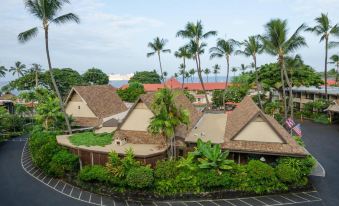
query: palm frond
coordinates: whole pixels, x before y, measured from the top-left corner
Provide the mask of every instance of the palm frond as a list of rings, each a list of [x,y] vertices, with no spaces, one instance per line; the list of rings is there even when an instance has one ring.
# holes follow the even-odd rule
[[[38,28],[36,27],[33,28],[19,34],[18,37],[18,39],[20,43],[24,43],[28,41],[37,36],[38,32]]]
[[[171,53],[171,50],[169,49],[165,49],[161,51],[164,53]]]
[[[331,49],[334,48],[339,47],[339,42],[336,42],[332,41],[328,43],[330,44],[327,46]]]
[[[156,53],[154,52],[150,52],[145,55],[148,57],[150,57],[154,55]]]
[[[60,24],[70,22],[80,23],[80,20],[78,16],[72,13],[68,13],[68,14],[63,15],[56,18],[52,20],[53,23]]]

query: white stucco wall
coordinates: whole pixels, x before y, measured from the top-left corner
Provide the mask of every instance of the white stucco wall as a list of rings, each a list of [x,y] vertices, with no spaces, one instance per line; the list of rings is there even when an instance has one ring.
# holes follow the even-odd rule
[[[255,120],[249,123],[234,139],[235,140],[255,141],[262,142],[266,142],[283,143],[282,139],[280,138],[276,132],[272,129],[268,123],[264,121],[263,121],[260,117]]]
[[[145,104],[140,102],[136,106],[132,111],[125,121],[121,127],[121,130],[125,130],[142,131],[147,131],[147,127],[149,126],[150,120],[154,115],[146,106]]]

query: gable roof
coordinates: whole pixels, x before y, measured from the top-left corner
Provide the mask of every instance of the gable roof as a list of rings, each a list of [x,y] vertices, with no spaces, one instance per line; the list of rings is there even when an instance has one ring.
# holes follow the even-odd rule
[[[98,118],[102,118],[106,117],[126,111],[128,109],[121,99],[116,93],[116,89],[110,85],[93,85],[89,86],[74,86],[66,99],[65,103],[66,105],[74,93],[76,93],[83,99],[90,109]]]
[[[176,93],[174,101],[177,106],[182,108],[188,110],[189,114],[189,118],[190,120],[189,125],[185,126],[186,125],[180,125],[177,127],[175,132],[176,136],[184,138],[188,133],[200,119],[202,115],[202,112],[198,111],[189,100],[183,93],[183,92],[179,90],[175,90]],[[155,93],[147,93],[142,95],[141,95],[129,111],[124,120],[121,124],[119,128],[120,128],[133,110],[136,105],[140,102],[143,102],[146,106],[149,109],[153,112],[151,107],[154,97]]]
[[[250,96],[246,96],[236,109],[231,113],[228,114],[228,119],[226,125],[226,129],[224,137],[224,142],[222,146],[224,149],[228,149],[234,151],[250,153],[273,154],[278,155],[305,156],[307,153],[303,147],[299,146],[287,131],[273,118],[263,113],[254,102]],[[284,143],[266,142],[251,141],[241,140],[234,140],[235,137],[251,122],[259,116],[268,123],[268,124],[276,133],[281,139]]]
[[[7,93],[3,94],[1,97],[0,95],[0,100],[9,100],[13,101],[16,100],[16,96],[10,93]]]

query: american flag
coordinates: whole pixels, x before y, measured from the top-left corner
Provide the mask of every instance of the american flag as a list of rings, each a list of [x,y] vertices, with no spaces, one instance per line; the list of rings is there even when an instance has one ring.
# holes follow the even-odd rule
[[[302,135],[301,128],[300,124],[297,124],[294,128],[293,126],[293,130],[300,138]]]
[[[289,128],[292,128],[295,124],[296,123],[292,120],[294,119],[289,118],[287,119],[286,119],[285,123],[287,124]]]

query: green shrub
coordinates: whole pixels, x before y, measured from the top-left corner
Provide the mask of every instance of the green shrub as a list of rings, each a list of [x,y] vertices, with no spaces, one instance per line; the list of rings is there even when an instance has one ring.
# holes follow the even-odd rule
[[[315,161],[313,157],[312,156],[308,156],[304,158],[283,157],[279,158],[277,162],[278,164],[276,168],[276,173],[278,177],[282,182],[286,182],[291,184],[295,186],[301,186],[306,185],[308,181],[308,177],[312,171],[312,170],[315,165]],[[284,173],[288,173],[291,175],[289,176]]]
[[[285,185],[279,182],[279,181],[275,174],[274,168],[267,164],[257,160],[250,160],[247,166],[247,190],[253,192],[261,194],[263,193],[276,191],[280,190],[287,189]]]
[[[177,166],[178,162],[174,160],[160,160],[162,161],[158,161],[155,168],[154,173],[155,178],[162,179],[164,179],[175,178],[178,173],[179,173],[179,169]]]
[[[229,171],[221,173],[218,173],[218,172],[214,170],[209,170],[211,171],[203,170],[205,171],[200,171],[196,173],[197,179],[198,177],[198,181],[200,188],[201,188],[209,190],[215,188],[224,188],[224,189],[228,188],[232,185],[232,181],[231,174]]]
[[[320,115],[315,115],[315,117],[313,119],[314,122],[324,124],[330,124],[330,122],[328,116],[324,114],[318,114]]]
[[[140,166],[141,167],[136,167],[129,170],[126,178],[127,184],[132,188],[136,188],[140,189],[150,187],[153,183],[154,179],[153,175],[153,171],[150,167]]]
[[[106,168],[102,166],[98,165],[93,165],[95,166],[86,166],[79,172],[78,177],[81,181],[88,182],[108,182],[110,178],[110,174]]]
[[[64,149],[62,150],[61,150],[53,156],[51,161],[49,164],[49,174],[53,175],[54,176],[61,177],[65,175],[65,173],[70,172],[74,172],[78,170],[78,162],[79,160],[77,156],[71,153]]]

